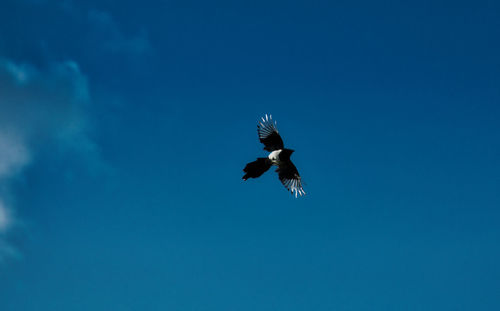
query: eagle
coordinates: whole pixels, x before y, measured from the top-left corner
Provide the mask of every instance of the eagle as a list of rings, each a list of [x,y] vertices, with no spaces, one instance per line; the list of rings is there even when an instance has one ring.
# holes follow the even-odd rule
[[[285,148],[283,141],[277,129],[276,121],[273,121],[272,116],[267,114],[258,122],[257,129],[260,142],[264,145],[263,149],[270,152],[267,158],[257,158],[256,161],[248,163],[243,170],[246,174],[241,178],[246,181],[249,178],[255,178],[259,177],[268,170],[272,165],[277,166],[276,171],[281,182],[296,198],[305,194],[302,184],[301,178],[297,169],[290,159],[290,157],[294,150]]]

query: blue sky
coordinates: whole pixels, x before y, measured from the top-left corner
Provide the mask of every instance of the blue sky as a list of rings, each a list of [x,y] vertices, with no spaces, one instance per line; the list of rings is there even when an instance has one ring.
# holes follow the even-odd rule
[[[0,310],[496,310],[500,309],[500,60],[500,5],[498,1],[277,1],[144,1],[140,2],[94,1],[7,0],[0,3]],[[245,163],[266,155],[257,139],[256,121],[267,112],[273,115],[287,147],[297,150],[292,157],[305,182],[306,197],[295,199],[283,187],[273,171],[256,180],[241,181]]]

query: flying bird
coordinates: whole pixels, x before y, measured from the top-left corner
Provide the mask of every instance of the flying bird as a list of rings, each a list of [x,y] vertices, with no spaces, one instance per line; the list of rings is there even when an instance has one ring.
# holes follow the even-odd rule
[[[246,181],[249,178],[255,178],[259,177],[268,170],[272,165],[277,166],[276,171],[281,182],[295,197],[305,195],[305,192],[303,188],[301,178],[297,169],[290,159],[290,157],[294,150],[284,148],[284,144],[276,126],[276,122],[272,120],[272,116],[266,114],[257,125],[257,129],[260,142],[264,144],[264,148],[263,149],[270,152],[267,158],[257,158],[256,161],[248,163],[243,170],[246,174],[241,178]]]

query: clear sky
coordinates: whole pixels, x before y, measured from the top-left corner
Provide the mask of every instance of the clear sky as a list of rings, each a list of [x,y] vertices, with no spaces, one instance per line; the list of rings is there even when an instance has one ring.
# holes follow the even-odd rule
[[[4,0],[0,2],[0,311],[114,310],[291,310],[500,310],[500,1],[138,1]],[[297,150],[291,157],[304,179],[307,196],[296,199],[285,190],[272,170],[257,180],[242,181],[244,164],[265,155],[256,133],[257,118],[272,113],[287,147]]]

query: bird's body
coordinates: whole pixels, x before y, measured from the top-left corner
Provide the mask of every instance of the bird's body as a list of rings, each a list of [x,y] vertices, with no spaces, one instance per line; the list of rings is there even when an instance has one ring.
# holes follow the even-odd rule
[[[271,160],[273,165],[279,165],[280,160],[279,156],[282,151],[282,149],[278,149],[280,150],[275,150],[271,152],[268,156],[269,160]]]
[[[283,148],[285,149],[280,149],[272,151],[268,156],[269,160],[271,160],[273,165],[279,166],[284,164],[285,162],[290,161],[290,157],[294,150]]]
[[[276,123],[272,121],[272,117],[267,115],[266,115],[258,125],[258,133],[260,141],[264,144],[264,149],[270,152],[267,158],[258,158],[256,161],[248,163],[243,170],[246,174],[242,177],[245,181],[249,178],[256,178],[260,176],[269,169],[273,165],[278,167],[276,171],[282,184],[296,196],[305,194],[302,185],[301,178],[294,164],[291,162],[290,157],[294,150],[285,148],[281,138],[276,127]]]

